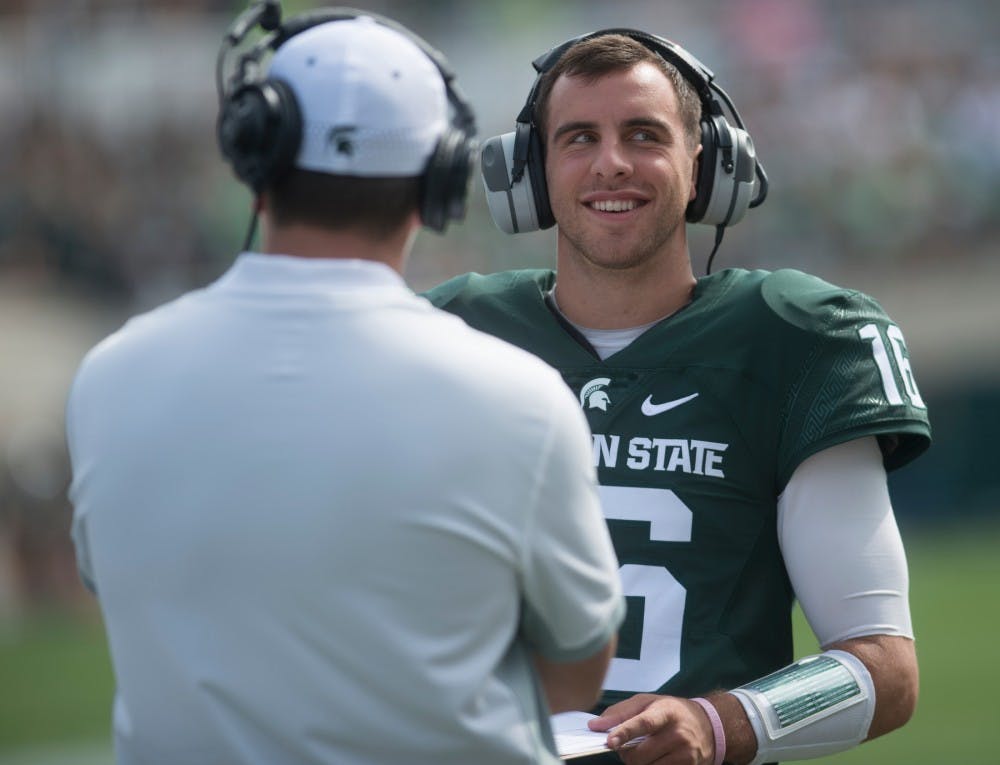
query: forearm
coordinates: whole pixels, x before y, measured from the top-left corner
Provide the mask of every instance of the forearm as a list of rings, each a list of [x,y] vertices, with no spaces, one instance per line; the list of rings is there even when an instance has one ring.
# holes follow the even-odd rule
[[[612,638],[601,651],[589,658],[574,662],[554,662],[538,654],[534,655],[534,664],[551,713],[589,709],[597,702],[608,666],[617,646],[617,638]]]
[[[869,670],[876,690],[876,703],[874,715],[866,740],[875,738],[903,726],[911,718],[916,706],[919,689],[919,674],[914,641],[907,638],[887,635],[873,635],[838,642],[825,647],[850,652],[861,660]]]

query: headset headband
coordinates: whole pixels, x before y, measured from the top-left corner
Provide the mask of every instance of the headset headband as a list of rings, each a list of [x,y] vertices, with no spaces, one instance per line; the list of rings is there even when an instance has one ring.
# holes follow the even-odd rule
[[[541,82],[545,74],[552,69],[565,53],[578,43],[594,38],[615,34],[629,37],[655,53],[677,69],[684,78],[695,90],[708,114],[725,116],[719,98],[725,104],[736,126],[745,130],[743,121],[729,95],[714,82],[715,73],[689,52],[666,38],[639,30],[628,28],[607,28],[575,37],[552,48],[532,61],[532,65],[537,74],[527,99],[515,121],[522,125],[536,127],[535,114],[536,101]],[[514,182],[520,180],[527,162],[528,144],[523,140],[516,147],[512,170]],[[758,195],[747,205],[752,208],[762,203],[766,197],[768,188],[767,174],[758,160],[756,172],[759,183]]]
[[[540,75],[551,69],[568,49],[579,43],[592,38],[616,34],[629,37],[660,54],[670,63],[674,64],[685,78],[693,85],[705,101],[711,98],[710,88],[714,78],[714,73],[691,54],[668,39],[638,30],[627,28],[608,28],[576,37],[556,46],[535,59],[531,64]],[[664,55],[662,51],[668,51],[670,55]]]
[[[232,92],[247,80],[247,69],[251,66],[258,66],[262,57],[269,52],[274,52],[290,39],[312,27],[328,22],[348,20],[364,16],[371,18],[380,25],[387,27],[404,36],[420,48],[435,65],[444,81],[447,97],[454,110],[453,126],[470,136],[476,132],[475,116],[471,107],[458,86],[455,73],[448,64],[443,54],[407,28],[391,19],[372,12],[345,7],[337,7],[306,12],[280,23],[240,56],[227,88],[222,87],[222,74],[225,54],[237,45],[249,30],[245,30],[240,38],[236,38],[233,31],[225,37],[226,44],[220,52],[218,66],[218,85],[220,104],[227,93]]]

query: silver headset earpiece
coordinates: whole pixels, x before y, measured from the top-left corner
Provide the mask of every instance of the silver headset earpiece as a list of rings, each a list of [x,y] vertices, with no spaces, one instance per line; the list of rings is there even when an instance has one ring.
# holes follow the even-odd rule
[[[687,210],[687,221],[717,226],[717,247],[723,229],[740,221],[748,209],[760,205],[766,197],[768,188],[767,176],[757,157],[753,142],[729,96],[714,81],[714,74],[686,50],[666,39],[637,30],[614,28],[583,35],[560,44],[533,61],[537,75],[526,102],[517,118],[515,131],[488,139],[483,143],[480,166],[491,216],[498,228],[508,234],[529,232],[547,228],[555,223],[550,209],[544,171],[543,152],[534,119],[535,102],[541,79],[556,63],[565,51],[582,40],[609,34],[623,34],[640,43],[674,66],[695,89],[702,102],[702,152],[696,183],[696,197]],[[723,102],[736,125],[729,124],[722,107]]]
[[[529,174],[524,172],[520,181],[513,181],[515,132],[510,132],[488,139],[483,143],[480,159],[480,168],[490,212],[494,222],[501,231],[508,234],[536,231],[540,229],[534,198],[535,194]]]
[[[722,121],[722,129],[728,131],[732,154],[731,161],[726,159],[721,152],[717,153],[707,208],[698,220],[693,222],[716,226],[732,226],[743,218],[758,192],[760,183],[756,170],[758,165],[753,141],[747,131]]]

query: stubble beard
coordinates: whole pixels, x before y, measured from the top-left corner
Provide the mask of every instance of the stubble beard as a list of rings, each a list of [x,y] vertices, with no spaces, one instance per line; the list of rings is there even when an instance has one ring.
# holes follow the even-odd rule
[[[658,254],[664,251],[668,242],[673,238],[679,226],[684,225],[683,211],[671,211],[670,215],[662,217],[651,230],[637,241],[615,241],[616,237],[609,234],[602,235],[586,231],[584,226],[559,226],[559,233],[584,261],[602,270],[623,271],[637,268],[656,258]]]

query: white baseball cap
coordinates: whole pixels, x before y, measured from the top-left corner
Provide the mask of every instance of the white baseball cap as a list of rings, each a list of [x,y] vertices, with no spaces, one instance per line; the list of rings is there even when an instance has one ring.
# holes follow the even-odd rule
[[[270,62],[269,77],[284,81],[294,92],[302,118],[303,138],[294,164],[297,168],[339,175],[382,177],[420,175],[449,122],[445,83],[436,65],[413,40],[365,15],[355,19],[325,22],[295,35],[278,49]]]

